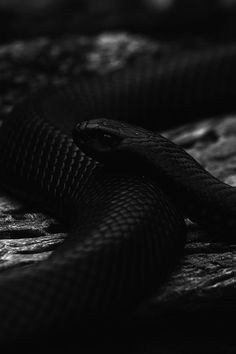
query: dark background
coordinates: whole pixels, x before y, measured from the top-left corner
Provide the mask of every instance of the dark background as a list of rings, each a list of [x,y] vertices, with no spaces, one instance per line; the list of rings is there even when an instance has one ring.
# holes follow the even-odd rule
[[[153,35],[176,36],[188,36],[192,34],[206,34],[217,38],[221,37],[228,38],[235,34],[235,30],[234,21],[236,9],[236,2],[232,0],[133,0],[36,0],[0,0],[0,16],[1,40],[4,41],[16,38],[21,38],[31,37],[37,35],[48,35],[52,36],[73,33],[95,33],[100,30],[121,30],[127,29],[135,32],[148,33]]]

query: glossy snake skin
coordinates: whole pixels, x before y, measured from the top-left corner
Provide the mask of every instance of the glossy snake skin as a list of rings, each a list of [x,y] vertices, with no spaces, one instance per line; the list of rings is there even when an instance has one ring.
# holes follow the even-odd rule
[[[192,53],[187,52],[159,62],[154,61],[142,66],[138,65],[103,77],[82,79],[64,87],[43,90],[34,94],[25,101],[17,105],[13,113],[0,129],[0,178],[3,186],[25,200],[39,204],[46,210],[66,221],[70,230],[68,238],[46,261],[3,273],[0,279],[0,337],[4,338],[26,335],[39,331],[58,330],[73,323],[73,327],[83,324],[86,319],[109,316],[122,311],[132,310],[159,287],[179,259],[184,247],[186,232],[182,213],[188,210],[192,219],[202,222],[209,231],[219,231],[227,225],[228,231],[223,237],[234,238],[234,189],[222,184],[207,173],[181,149],[158,135],[143,130],[141,136],[129,145],[126,156],[114,153],[107,161],[102,158],[104,165],[95,161],[80,150],[73,141],[71,132],[78,122],[98,118],[110,118],[145,127],[154,131],[182,123],[192,118],[234,108],[236,89],[236,46],[226,46]],[[214,229],[210,228],[215,220],[220,221]],[[79,139],[78,129],[75,140]]]

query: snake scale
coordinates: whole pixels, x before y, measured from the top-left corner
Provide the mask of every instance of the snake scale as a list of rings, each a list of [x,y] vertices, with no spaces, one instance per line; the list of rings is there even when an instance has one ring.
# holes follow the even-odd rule
[[[66,221],[70,229],[69,236],[46,261],[5,272],[0,276],[0,338],[23,336],[40,331],[46,332],[50,329],[59,329],[72,323],[78,325],[88,318],[99,318],[135,308],[139,303],[157,289],[178,260],[184,248],[186,232],[183,216],[187,216],[203,224],[213,236],[224,236],[223,240],[233,240],[235,230],[235,189],[222,183],[213,177],[179,147],[154,132],[182,123],[188,119],[234,108],[236,89],[236,46],[224,46],[177,54],[170,58],[127,68],[102,77],[82,78],[62,87],[50,88],[34,93],[16,106],[13,113],[0,127],[0,179],[3,186],[25,200],[37,203],[50,212]],[[72,139],[72,129],[76,143]],[[92,118],[91,122],[81,123]],[[144,127],[136,128],[133,124]]]

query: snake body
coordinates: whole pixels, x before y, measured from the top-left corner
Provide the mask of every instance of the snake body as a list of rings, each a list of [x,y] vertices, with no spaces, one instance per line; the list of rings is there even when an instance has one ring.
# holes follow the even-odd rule
[[[96,142],[100,142],[99,128],[103,133],[108,129],[109,144],[119,140],[121,148],[108,155],[102,155],[102,162],[110,155],[108,164],[99,163],[80,150],[72,140],[71,131],[77,123],[86,119],[106,117],[150,128],[154,131],[181,123],[193,112],[197,115],[203,115],[227,107],[234,107],[236,88],[236,47],[229,46],[180,55],[165,61],[153,61],[144,66],[139,65],[104,77],[81,79],[67,86],[45,90],[34,94],[16,106],[13,113],[0,129],[0,177],[2,185],[25,199],[39,203],[46,209],[67,221],[71,229],[68,238],[46,261],[2,274],[0,278],[0,337],[23,335],[39,331],[45,332],[50,328],[59,328],[70,323],[83,323],[85,318],[101,316],[133,308],[141,301],[156,290],[175,263],[183,249],[186,233],[182,212],[189,208],[191,217],[202,223],[210,230],[220,213],[227,214],[228,236],[233,237],[235,208],[233,202],[234,189],[221,183],[209,174],[181,149],[157,134],[128,126],[116,122],[98,121],[93,125],[80,126],[74,133],[80,146],[83,142],[82,136],[84,132],[94,135]],[[127,155],[135,161],[135,168],[130,170],[126,159]],[[91,139],[82,148],[91,152]],[[226,225],[219,221],[216,227],[221,229]],[[95,145],[95,158],[98,154],[99,146]]]

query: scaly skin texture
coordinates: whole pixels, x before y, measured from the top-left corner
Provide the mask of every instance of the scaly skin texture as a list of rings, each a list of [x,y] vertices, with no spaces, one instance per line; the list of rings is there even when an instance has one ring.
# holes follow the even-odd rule
[[[178,209],[182,211],[185,216],[197,222],[206,228],[215,237],[223,238],[225,242],[230,241],[235,241],[235,237],[236,223],[235,219],[236,213],[236,189],[222,182],[210,174],[195,160],[180,147],[158,133],[154,133],[139,127],[134,126],[121,122],[103,119],[80,122],[73,132],[74,140],[83,151],[96,160],[111,166],[118,168],[118,166],[125,168],[129,170],[135,169],[140,172],[143,170],[156,181],[165,192],[174,202]]]
[[[19,195],[42,204],[50,211],[69,222],[71,229],[68,239],[45,262],[6,273],[0,278],[0,308],[1,320],[0,325],[2,337],[28,335],[32,333],[50,330],[77,322],[81,325],[89,316],[110,315],[120,310],[131,309],[158,287],[175,263],[183,249],[186,230],[181,216],[157,185],[150,179],[125,173],[119,173],[106,170],[81,152],[73,143],[71,138],[52,126],[35,112],[31,101],[17,107],[14,114],[1,129],[0,143],[1,159],[1,179],[3,184]]]
[[[159,286],[178,259],[183,249],[185,238],[185,227],[182,215],[148,172],[146,177],[140,161],[140,171],[128,172],[105,168],[81,152],[71,140],[71,130],[78,121],[94,117],[109,117],[151,127],[155,130],[171,125],[171,118],[175,112],[176,124],[182,122],[194,104],[197,112],[213,111],[226,103],[234,104],[236,69],[234,64],[236,56],[236,47],[227,47],[178,57],[157,64],[153,62],[144,67],[138,67],[101,78],[80,81],[62,88],[37,93],[16,107],[12,116],[0,128],[0,177],[2,185],[25,199],[39,203],[46,209],[67,221],[71,230],[68,239],[44,262],[7,272],[0,277],[0,337],[28,335],[33,332],[45,331],[83,322],[88,317],[109,314],[122,310],[132,308]],[[179,160],[179,151],[174,149],[172,159]]]

